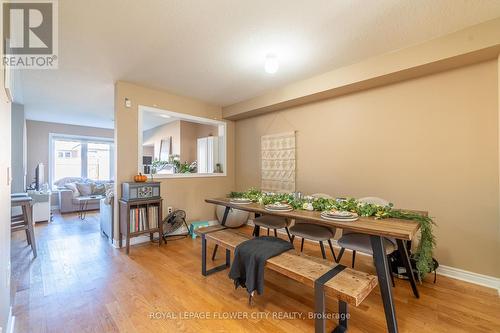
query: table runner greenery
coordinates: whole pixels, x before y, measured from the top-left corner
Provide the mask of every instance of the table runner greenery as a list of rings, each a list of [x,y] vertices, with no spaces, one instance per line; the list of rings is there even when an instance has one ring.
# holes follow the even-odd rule
[[[421,215],[417,213],[394,209],[392,204],[385,206],[363,203],[353,198],[339,200],[338,199],[303,197],[299,198],[292,193],[266,193],[254,188],[252,188],[245,192],[231,192],[228,197],[235,198],[246,198],[264,205],[277,202],[289,203],[293,208],[299,210],[306,209],[318,211],[332,210],[333,209],[354,212],[361,216],[367,217],[372,216],[376,219],[393,218],[417,221],[420,225],[420,240],[416,252],[412,255],[416,262],[416,267],[422,277],[426,274],[433,270],[432,254],[436,242],[433,233],[433,227],[434,223],[430,217]]]

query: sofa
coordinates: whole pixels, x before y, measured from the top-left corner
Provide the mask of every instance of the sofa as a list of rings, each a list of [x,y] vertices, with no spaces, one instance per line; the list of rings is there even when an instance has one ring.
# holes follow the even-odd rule
[[[111,194],[100,200],[100,214],[99,218],[100,222],[100,229],[103,234],[109,239],[113,239],[113,215],[114,217],[113,210],[114,204],[113,195]]]
[[[77,198],[84,197],[99,196],[98,198],[90,199],[85,207],[85,210],[100,210],[100,199],[107,194],[107,192],[112,191],[114,185],[112,181],[96,181],[84,178],[68,177],[58,180],[54,184],[59,194],[59,208],[61,213],[78,212],[82,208]]]

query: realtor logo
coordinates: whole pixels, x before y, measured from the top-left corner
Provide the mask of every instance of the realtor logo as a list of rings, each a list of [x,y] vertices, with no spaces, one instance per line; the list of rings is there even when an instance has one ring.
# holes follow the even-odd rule
[[[3,48],[4,52],[2,62],[2,66],[16,69],[53,69],[57,68],[58,57],[57,56],[58,36],[57,32],[57,1],[53,0],[46,0],[42,1],[32,0],[3,0],[2,5],[2,23]]]

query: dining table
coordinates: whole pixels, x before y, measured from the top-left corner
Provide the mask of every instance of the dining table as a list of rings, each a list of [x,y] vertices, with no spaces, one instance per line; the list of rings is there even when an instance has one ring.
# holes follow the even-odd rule
[[[261,215],[269,215],[280,216],[288,219],[330,227],[334,227],[359,233],[369,235],[373,253],[374,260],[388,331],[392,333],[398,332],[398,327],[394,301],[392,290],[391,273],[388,262],[385,249],[384,238],[391,238],[396,239],[399,253],[400,253],[407,272],[413,272],[408,254],[407,243],[415,238],[421,226],[417,221],[391,218],[378,219],[374,217],[370,217],[360,216],[357,220],[352,222],[328,220],[321,217],[321,212],[295,209],[290,211],[284,211],[268,210],[264,205],[254,202],[242,204],[243,203],[232,202],[230,198],[211,198],[204,201],[215,205],[225,206],[225,210],[221,223],[224,227],[231,208]],[[407,274],[414,293],[417,298],[419,297],[414,274]],[[255,234],[259,235],[257,225]]]

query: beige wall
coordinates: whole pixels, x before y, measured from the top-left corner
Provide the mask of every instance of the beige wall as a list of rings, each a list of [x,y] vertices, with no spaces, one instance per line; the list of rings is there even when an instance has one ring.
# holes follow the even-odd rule
[[[26,188],[26,165],[27,161],[26,150],[26,123],[25,119],[24,106],[20,104],[13,103],[11,107],[12,111],[11,118],[11,155],[12,177],[13,179],[11,189],[12,193],[24,192]]]
[[[48,183],[49,161],[49,133],[76,135],[99,137],[113,138],[113,130],[109,129],[97,128],[82,126],[71,125],[55,123],[26,120],[27,134],[27,183],[28,185],[33,181],[35,169],[38,163],[43,163],[45,167],[45,179]]]
[[[145,87],[126,82],[118,81],[115,86],[115,135],[117,167],[115,173],[118,186],[118,199],[121,195],[121,188],[119,184],[125,181],[130,181],[137,172],[138,146],[138,106],[143,105],[181,113],[212,119],[221,119],[221,107],[211,105],[189,98],[176,95],[163,91]],[[161,194],[164,200],[164,207],[171,206],[185,210],[189,221],[214,218],[214,206],[204,202],[205,198],[224,195],[232,190],[234,186],[234,124],[228,120],[227,125],[228,141],[227,150],[229,167],[227,171],[227,176],[168,179],[161,179]],[[124,100],[127,96],[132,102],[133,106],[129,108],[124,107]]]
[[[218,130],[217,126],[202,124],[186,121],[181,121],[181,151],[180,158],[182,163],[186,161],[190,163],[197,160],[197,139],[199,138],[218,135]]]
[[[10,226],[10,192],[11,194],[10,184],[7,178],[7,172],[11,162],[11,105],[8,101],[4,85],[4,69],[0,65],[0,140],[1,144],[0,163],[0,254],[0,331],[7,331],[6,327],[8,319],[11,301],[10,282],[10,241],[11,237]],[[3,54],[2,46],[0,42],[0,54]]]
[[[496,18],[423,43],[414,45],[377,56],[296,82],[268,91],[261,95],[223,108],[223,117],[232,120],[240,119],[324,99],[338,96],[422,76],[463,66],[481,61],[496,59],[500,51],[500,18]]]
[[[143,132],[143,145],[154,145],[154,151],[153,158],[159,158],[160,147],[162,139],[168,139],[170,136],[172,139],[172,150],[171,154],[181,154],[181,132],[180,121],[177,120],[163,125],[152,128]]]
[[[188,121],[178,120],[144,131],[143,136],[143,146],[154,146],[154,152],[153,157],[158,159],[161,139],[172,137],[172,154],[179,155],[180,161],[190,163],[197,160],[197,139],[211,135],[217,135],[218,127],[214,126],[196,123]],[[150,152],[150,150],[146,147],[146,151]]]
[[[260,186],[260,136],[297,129],[297,189],[307,193],[321,192],[339,196],[376,196],[388,199],[398,207],[427,210],[439,226],[435,229],[438,243],[435,254],[441,264],[489,275],[500,277],[499,167],[498,66],[495,60],[416,79],[288,109],[236,122],[236,185],[239,190]]]

